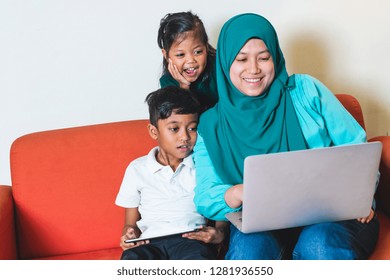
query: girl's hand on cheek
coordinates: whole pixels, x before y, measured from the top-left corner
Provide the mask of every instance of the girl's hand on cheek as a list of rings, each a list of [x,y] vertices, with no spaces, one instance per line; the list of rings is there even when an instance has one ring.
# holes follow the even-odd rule
[[[176,66],[177,65],[174,65],[171,59],[168,59],[168,70],[174,79],[178,82],[180,87],[185,89],[189,89],[191,83],[185,79],[185,78],[179,71]]]

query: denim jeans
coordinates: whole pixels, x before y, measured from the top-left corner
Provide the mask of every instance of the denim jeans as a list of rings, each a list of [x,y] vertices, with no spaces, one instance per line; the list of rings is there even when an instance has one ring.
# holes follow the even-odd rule
[[[340,260],[367,259],[375,248],[379,233],[379,222],[376,216],[369,224],[363,224],[355,220],[336,222],[323,223],[297,228],[247,234],[241,232],[233,226],[231,226],[229,249],[226,255],[225,259],[248,260],[260,260],[291,259],[314,260]]]

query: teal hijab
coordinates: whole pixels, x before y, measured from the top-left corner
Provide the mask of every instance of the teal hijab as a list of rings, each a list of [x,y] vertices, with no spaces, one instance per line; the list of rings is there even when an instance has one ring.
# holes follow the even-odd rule
[[[306,149],[306,144],[287,87],[295,87],[295,81],[294,76],[289,77],[285,66],[285,62],[275,30],[268,20],[261,16],[254,14],[242,14],[234,17],[225,23],[220,33],[217,46],[216,71],[219,100],[215,106],[201,115],[200,122],[198,129],[204,140],[214,166],[218,174],[225,183],[238,184],[243,182],[243,164],[246,157],[251,155],[272,153],[302,149]],[[274,80],[266,92],[256,97],[247,96],[240,92],[231,82],[229,71],[235,57],[248,40],[254,38],[263,40],[271,54],[275,67],[275,76]]]

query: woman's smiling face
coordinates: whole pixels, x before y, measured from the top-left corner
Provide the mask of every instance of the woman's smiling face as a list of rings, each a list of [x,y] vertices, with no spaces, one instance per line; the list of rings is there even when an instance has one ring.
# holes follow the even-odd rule
[[[264,93],[272,83],[275,77],[275,71],[273,59],[268,49],[263,41],[259,39],[249,39],[241,49],[235,58],[230,68],[230,78],[234,86],[243,94],[249,96],[258,96]]]

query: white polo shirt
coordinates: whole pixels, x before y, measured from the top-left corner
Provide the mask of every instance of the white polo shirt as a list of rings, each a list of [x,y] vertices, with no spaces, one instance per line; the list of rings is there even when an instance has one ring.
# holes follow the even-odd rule
[[[135,160],[128,166],[115,203],[119,206],[126,208],[133,208],[137,206],[142,218],[136,223],[142,233],[142,237],[169,233],[175,231],[185,231],[205,224],[205,219],[196,210],[193,200],[194,196],[195,178],[195,170],[192,155],[185,158],[174,173],[170,166],[164,166],[157,162],[156,155],[159,147],[155,147],[146,155]]]

